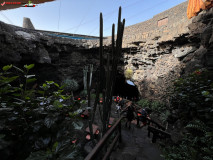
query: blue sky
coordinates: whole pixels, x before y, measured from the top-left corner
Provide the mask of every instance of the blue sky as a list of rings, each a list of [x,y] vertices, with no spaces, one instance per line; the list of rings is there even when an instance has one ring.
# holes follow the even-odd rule
[[[3,11],[0,15],[0,20],[10,24],[10,22],[18,26],[22,26],[23,21],[23,17],[29,17],[34,25],[36,29],[48,30],[55,31],[80,34],[93,35],[98,36],[99,32],[99,15],[101,11],[103,13],[104,27],[104,36],[108,36],[111,35],[111,27],[112,23],[117,23],[118,11],[120,5],[122,8],[122,18],[126,19],[126,26],[132,25],[149,19],[155,15],[179,4],[187,0],[55,0],[57,1],[40,4],[36,7],[28,8],[23,7],[15,9]],[[36,0],[30,0],[35,3],[36,3]],[[16,1],[21,1],[19,0],[13,0]]]

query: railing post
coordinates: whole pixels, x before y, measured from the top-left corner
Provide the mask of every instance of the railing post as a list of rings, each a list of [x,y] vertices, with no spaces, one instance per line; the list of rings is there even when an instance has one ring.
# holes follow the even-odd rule
[[[148,125],[148,136],[150,139],[150,130]]]
[[[155,143],[157,138],[157,133],[153,132],[152,143]]]
[[[120,121],[118,126],[119,138],[119,143],[123,142],[122,141],[121,130],[121,121]]]

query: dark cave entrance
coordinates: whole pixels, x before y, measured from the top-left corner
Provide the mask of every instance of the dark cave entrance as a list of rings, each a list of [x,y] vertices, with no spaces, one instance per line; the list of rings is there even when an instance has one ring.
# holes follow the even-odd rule
[[[116,78],[116,80],[113,96],[118,96],[129,99],[129,100],[133,100],[137,101],[139,98],[139,93],[137,88],[135,84],[134,86],[127,83],[125,78],[124,75],[118,74]]]

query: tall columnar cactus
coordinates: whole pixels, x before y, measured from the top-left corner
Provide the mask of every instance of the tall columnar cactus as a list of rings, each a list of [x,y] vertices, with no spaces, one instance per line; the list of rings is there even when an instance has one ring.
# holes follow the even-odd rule
[[[93,66],[93,64],[89,64],[89,66],[85,66],[83,70],[83,76],[84,90],[88,89],[87,88],[87,82],[88,74],[87,76],[88,70],[90,72],[89,85],[91,88],[92,80]]]
[[[117,69],[117,65],[119,62],[121,56],[122,48],[122,42],[123,34],[125,23],[125,18],[122,23],[121,20],[121,6],[119,9],[118,22],[117,34],[116,47],[115,46],[114,34],[115,26],[113,23],[112,30],[112,54],[108,54],[107,57],[107,64],[103,64],[104,61],[103,56],[103,23],[102,12],[100,15],[100,38],[99,55],[100,59],[99,76],[99,80],[97,90],[96,97],[93,109],[92,119],[91,121],[93,123],[100,92],[103,96],[103,105],[101,109],[99,108],[102,113],[101,114],[101,118],[103,126],[102,127],[102,135],[106,132],[107,126],[107,124],[109,120],[111,109],[112,100],[112,96],[116,79]],[[105,69],[104,65],[106,65]],[[103,76],[106,75],[106,77]]]
[[[83,76],[84,90],[88,89],[87,88],[87,78],[88,66],[84,66],[83,72]]]
[[[91,88],[92,79],[93,67],[93,65],[91,64],[89,65],[90,71],[90,81],[89,85]]]

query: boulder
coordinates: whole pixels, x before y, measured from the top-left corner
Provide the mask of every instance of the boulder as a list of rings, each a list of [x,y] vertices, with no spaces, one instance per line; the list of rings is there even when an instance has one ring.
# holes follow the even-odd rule
[[[197,49],[193,46],[189,46],[187,47],[183,47],[176,49],[172,51],[172,54],[174,54],[174,57],[179,58],[185,57],[187,55],[195,51]]]

